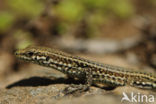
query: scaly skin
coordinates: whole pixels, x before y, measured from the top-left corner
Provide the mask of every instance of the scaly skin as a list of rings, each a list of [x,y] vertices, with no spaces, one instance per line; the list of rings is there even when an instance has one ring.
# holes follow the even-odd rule
[[[38,64],[44,66],[49,67],[53,69],[55,69],[66,74],[70,77],[73,78],[77,78],[80,80],[85,80],[87,85],[89,86],[93,84],[99,84],[97,83],[103,84],[114,87],[115,86],[123,86],[128,85],[140,88],[147,89],[156,89],[156,77],[151,74],[149,74],[141,72],[130,71],[130,69],[127,69],[122,67],[105,64],[100,64],[93,61],[90,61],[86,59],[75,56],[53,49],[45,47],[39,47],[35,46],[37,47],[28,47],[24,49],[15,51],[15,55],[18,56],[16,57],[25,61],[26,61]]]

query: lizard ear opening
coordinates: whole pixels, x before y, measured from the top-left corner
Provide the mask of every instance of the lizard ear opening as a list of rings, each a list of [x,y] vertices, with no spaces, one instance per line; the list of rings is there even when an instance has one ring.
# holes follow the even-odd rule
[[[46,60],[47,62],[50,58],[48,55],[46,58]]]

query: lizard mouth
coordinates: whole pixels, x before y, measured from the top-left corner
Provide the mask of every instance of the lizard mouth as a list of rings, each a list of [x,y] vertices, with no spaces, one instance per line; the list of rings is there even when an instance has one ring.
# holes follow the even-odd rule
[[[15,54],[16,57],[20,59],[23,55],[21,53],[19,50],[16,50],[14,54]]]
[[[30,58],[25,56],[21,51],[17,50],[16,50],[14,54],[15,54],[15,55],[18,59],[28,61],[32,59]]]

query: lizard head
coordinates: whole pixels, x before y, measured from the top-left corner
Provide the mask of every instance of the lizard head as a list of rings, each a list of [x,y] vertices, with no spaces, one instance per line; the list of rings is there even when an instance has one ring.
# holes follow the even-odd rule
[[[37,62],[41,60],[46,61],[48,57],[48,53],[49,53],[47,48],[41,47],[36,47],[30,46],[24,49],[20,49],[16,51],[15,52],[15,56],[19,59],[26,61]]]

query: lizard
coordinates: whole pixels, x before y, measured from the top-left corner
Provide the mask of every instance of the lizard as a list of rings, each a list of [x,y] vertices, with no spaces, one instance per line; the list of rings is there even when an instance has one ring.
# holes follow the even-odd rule
[[[139,88],[146,89],[156,89],[156,76],[155,76],[150,73],[141,72],[137,71],[132,71],[131,69],[113,65],[105,64],[103,64],[93,61],[66,53],[58,50],[46,47],[34,46],[29,46],[24,49],[20,49],[15,52],[16,57],[19,59],[29,62],[37,64],[54,69],[59,71],[67,75],[68,77],[73,78],[77,78],[77,79],[85,81],[85,90],[89,88],[91,85],[96,84],[101,84],[111,86],[111,87],[126,86],[126,85]]]

